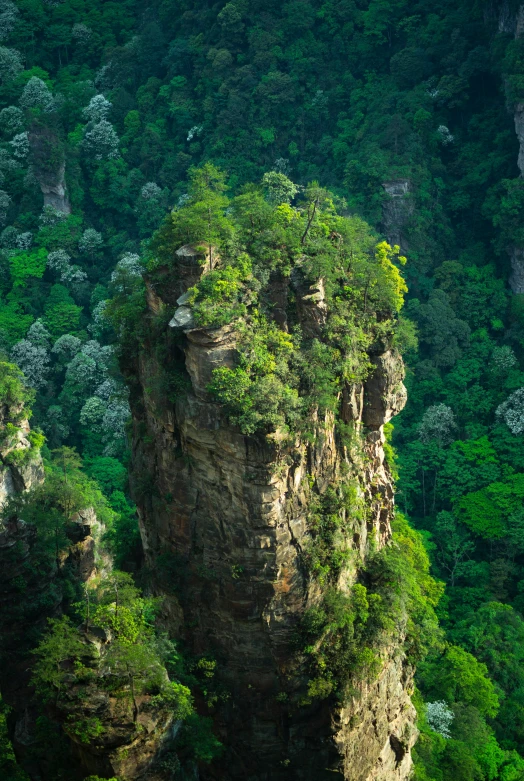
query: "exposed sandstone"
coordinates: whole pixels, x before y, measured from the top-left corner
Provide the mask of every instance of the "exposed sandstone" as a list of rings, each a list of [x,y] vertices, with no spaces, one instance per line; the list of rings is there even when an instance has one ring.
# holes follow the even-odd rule
[[[212,654],[218,661],[218,675],[230,698],[213,711],[216,732],[226,747],[226,757],[199,771],[202,779],[273,781],[288,779],[318,780],[336,777],[350,781],[406,781],[411,769],[410,749],[415,739],[414,711],[409,699],[413,674],[400,651],[401,636],[385,655],[381,675],[342,707],[330,698],[298,707],[305,680],[297,666],[294,640],[297,624],[305,608],[319,600],[322,590],[306,573],[302,553],[309,540],[308,517],[312,480],[320,493],[351,475],[357,478],[368,509],[365,520],[354,520],[349,544],[364,557],[371,537],[381,546],[390,539],[393,502],[392,480],[384,458],[382,425],[405,406],[401,358],[390,350],[370,357],[376,368],[364,385],[346,387],[341,402],[343,419],[365,432],[362,452],[340,443],[332,416],[319,421],[316,440],[287,442],[278,436],[245,436],[229,423],[222,408],[209,397],[206,389],[214,367],[235,364],[235,331],[229,326],[217,330],[196,328],[187,326],[175,346],[167,329],[165,349],[183,349],[192,389],[173,403],[146,390],[165,373],[152,344],[146,344],[138,358],[132,402],[134,419],[133,479],[146,558],[153,574],[160,555],[171,555],[180,573],[168,582],[158,574],[155,589],[165,595],[164,618],[172,634],[182,634],[190,652]],[[313,336],[325,321],[326,309],[322,283],[307,285],[296,272],[291,279],[302,329]],[[340,588],[349,588],[356,575],[351,566],[340,575]]]

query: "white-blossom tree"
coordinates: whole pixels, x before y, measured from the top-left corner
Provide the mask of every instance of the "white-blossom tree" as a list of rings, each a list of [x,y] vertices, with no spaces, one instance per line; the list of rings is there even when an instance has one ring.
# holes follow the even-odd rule
[[[14,138],[10,142],[13,152],[14,157],[21,160],[26,158],[29,153],[29,140],[27,131],[14,135]]]
[[[53,226],[67,219],[67,214],[57,209],[51,205],[45,205],[39,219],[39,223],[40,227],[44,227]]]
[[[69,427],[65,421],[64,409],[59,405],[52,405],[47,410],[43,424],[44,431],[51,447],[58,447],[69,435],[70,431]]]
[[[88,326],[88,330],[95,339],[99,339],[108,328],[110,324],[107,319],[106,312],[108,300],[102,300],[94,308],[92,312],[92,321]]]
[[[441,446],[445,445],[453,440],[453,435],[456,425],[453,412],[451,408],[444,404],[438,404],[430,407],[425,411],[418,431],[420,439],[425,443],[433,441],[437,442]]]
[[[496,411],[496,417],[505,422],[509,429],[514,435],[518,435],[524,433],[524,388],[520,388],[510,395],[506,401],[499,405]]]
[[[129,405],[126,401],[120,400],[109,403],[103,418],[102,425],[105,432],[104,439],[105,444],[104,455],[109,456],[116,456],[121,449],[125,438],[125,426],[130,417],[130,410]]]
[[[5,84],[15,78],[23,69],[22,60],[20,54],[17,50],[1,46],[0,47],[0,83]]]
[[[61,249],[48,254],[47,267],[57,273],[61,282],[66,285],[73,285],[85,281],[88,275],[78,266],[70,263],[71,258],[65,250]]]
[[[27,333],[26,338],[29,341],[34,345],[38,347],[42,347],[48,350],[51,343],[51,335],[40,318],[31,325]]]
[[[11,199],[7,192],[0,190],[0,224],[4,224],[7,218],[7,214],[9,207],[11,203]]]
[[[7,149],[0,149],[0,171],[5,174],[6,173],[11,173],[19,169],[20,165],[8,152]]]
[[[4,108],[0,111],[0,128],[7,134],[14,134],[23,130],[25,123],[24,115],[20,108],[13,106],[14,105]]]
[[[43,80],[33,75],[29,80],[25,86],[19,101],[19,105],[24,109],[39,108],[45,110],[49,110],[52,106],[53,102],[53,98],[52,94]]]
[[[20,368],[24,374],[28,385],[36,389],[40,389],[46,386],[49,368],[50,361],[48,352],[44,347],[35,345],[27,339],[18,342],[14,345],[11,351],[11,358]]]
[[[437,135],[441,143],[445,146],[452,144],[454,141],[454,137],[449,130],[445,125],[440,125],[437,130]]]
[[[95,390],[95,396],[108,401],[113,397],[115,397],[119,394],[122,395],[122,390],[111,377],[103,381]]]
[[[49,253],[47,257],[47,267],[60,275],[66,271],[69,267],[70,261],[71,259],[68,253],[64,249],[60,249]]]
[[[27,231],[17,235],[16,240],[16,247],[21,250],[26,251],[31,248],[33,241],[33,235],[31,231]]]
[[[92,396],[86,400],[80,413],[80,423],[92,432],[99,435],[104,446],[104,456],[116,456],[122,449],[125,437],[125,427],[130,415],[130,409],[127,401],[120,399],[106,400],[97,396]]]
[[[63,271],[60,276],[60,282],[67,286],[73,286],[86,281],[88,275],[77,265],[71,265]]]
[[[17,18],[19,12],[15,4],[10,0],[0,0],[0,41],[6,40],[14,28]]]
[[[104,119],[94,124],[88,124],[85,129],[82,141],[82,148],[87,155],[92,156],[94,160],[99,161],[106,159],[116,159],[119,155],[119,139],[112,125]]]
[[[71,334],[64,334],[56,340],[51,351],[60,360],[64,363],[69,363],[76,354],[80,352],[82,345],[81,339]]]
[[[507,345],[504,345],[499,347],[495,347],[492,352],[490,364],[490,368],[497,374],[505,374],[517,365],[517,359],[514,352],[511,347]]]
[[[445,701],[437,701],[426,704],[426,716],[429,726],[435,731],[447,739],[451,738],[450,727],[454,719],[454,714]]]
[[[85,44],[91,39],[92,35],[92,30],[86,25],[82,23],[77,23],[72,26],[71,33],[73,40],[80,44]]]
[[[159,199],[162,195],[162,190],[156,183],[151,181],[143,185],[140,192],[140,197],[145,200],[155,200]]]
[[[17,242],[18,236],[18,232],[14,226],[7,226],[0,235],[0,246],[5,249],[10,250],[14,250],[18,247]]]
[[[79,241],[78,247],[80,252],[93,259],[97,252],[101,250],[103,246],[103,239],[101,233],[92,228],[87,228],[83,233]]]
[[[188,142],[192,141],[196,136],[200,135],[203,130],[203,125],[196,125],[192,127],[191,127],[188,132],[187,139]]]
[[[97,387],[106,379],[109,366],[114,350],[109,346],[103,346],[94,340],[90,340],[81,346],[80,350],[76,353],[68,365],[66,371],[65,386],[68,390],[86,399],[93,394],[93,388]]]
[[[118,262],[111,277],[111,282],[117,292],[124,292],[133,289],[136,283],[143,276],[144,268],[140,261],[140,255],[133,253],[125,253]]]
[[[83,108],[82,115],[88,122],[98,123],[102,120],[106,120],[112,108],[112,103],[108,100],[107,100],[103,94],[98,94],[92,97],[87,107]]]

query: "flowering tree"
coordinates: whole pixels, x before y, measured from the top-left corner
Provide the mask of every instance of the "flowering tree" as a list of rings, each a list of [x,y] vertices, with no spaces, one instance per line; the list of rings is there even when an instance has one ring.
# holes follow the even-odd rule
[[[51,335],[44,325],[41,319],[39,318],[29,328],[26,339],[34,345],[38,347],[42,347],[48,350],[51,342]]]
[[[24,159],[28,156],[29,152],[29,142],[28,135],[27,131],[26,131],[16,135],[10,142],[13,152],[14,157],[18,159]]]
[[[10,34],[14,28],[17,18],[19,12],[15,4],[10,0],[0,0],[0,41],[6,39]]]
[[[81,340],[77,337],[71,334],[65,334],[56,340],[51,352],[56,355],[58,359],[68,364],[76,354],[81,351],[82,344]]]
[[[137,281],[142,277],[144,269],[140,261],[140,256],[133,253],[125,253],[117,264],[115,270],[112,274],[111,281],[116,291],[123,292],[133,288]]]
[[[2,232],[0,236],[0,246],[4,249],[13,250],[17,248],[18,232],[14,226],[7,226]]]
[[[22,61],[18,51],[0,45],[0,83],[4,84],[15,78],[23,69]]]
[[[49,227],[54,226],[67,219],[67,214],[51,205],[45,205],[39,219],[39,223],[40,227]]]
[[[24,374],[28,385],[36,389],[40,389],[46,386],[49,369],[49,355],[45,347],[35,345],[30,340],[22,340],[15,344],[11,351],[11,358],[20,368]]]
[[[64,272],[69,266],[70,258],[69,254],[65,250],[61,249],[49,253],[47,257],[47,267],[52,270],[60,274]]]
[[[517,365],[518,361],[511,347],[504,345],[499,347],[495,347],[492,351],[490,369],[497,374],[505,374]]]
[[[9,207],[11,203],[11,199],[7,192],[0,190],[0,223],[4,224],[7,218],[7,214]]]
[[[20,108],[13,106],[3,108],[0,112],[0,126],[7,134],[13,134],[22,131],[25,123],[24,119],[24,115]]]
[[[79,266],[70,264],[70,257],[65,250],[61,249],[48,254],[47,259],[47,266],[58,274],[61,282],[68,285],[85,281],[87,278],[87,274],[81,270]]]
[[[83,108],[82,115],[88,122],[98,123],[102,120],[106,120],[112,107],[112,103],[105,98],[103,94],[98,94],[91,99],[87,107]]]
[[[92,35],[92,30],[86,25],[81,23],[77,23],[72,26],[71,35],[73,40],[80,44],[85,44],[91,39]]]
[[[289,178],[282,173],[275,171],[270,171],[263,175],[262,183],[268,195],[270,202],[278,204],[285,203],[289,203],[299,191],[299,187],[292,182]]]
[[[107,120],[103,119],[95,124],[88,124],[85,130],[82,144],[85,154],[93,156],[94,160],[99,161],[106,159],[116,159],[119,155],[119,139],[112,125]]]
[[[19,104],[23,109],[40,108],[38,109],[48,110],[52,107],[53,99],[52,94],[43,80],[33,75],[27,83],[19,100]]]
[[[524,388],[520,388],[510,395],[508,399],[499,406],[496,411],[496,417],[505,422],[511,432],[515,435],[524,433]]]
[[[30,231],[26,231],[17,235],[16,240],[16,247],[21,250],[26,251],[30,249],[32,245],[33,241],[33,235]]]
[[[439,404],[429,407],[425,412],[419,427],[419,437],[425,444],[435,440],[441,446],[450,442],[453,438],[453,433],[456,427],[454,416],[452,409],[444,404]]]
[[[437,701],[426,704],[426,715],[429,726],[435,731],[447,739],[451,737],[449,729],[454,718],[454,714],[445,701]]]
[[[140,197],[145,200],[156,200],[160,198],[162,194],[161,188],[154,182],[147,182],[141,189],[140,193]]]
[[[88,228],[83,233],[78,245],[79,251],[83,254],[87,255],[92,261],[96,254],[103,246],[103,241],[102,234],[92,228]]]
[[[109,300],[102,300],[94,308],[92,312],[92,321],[88,326],[89,331],[95,339],[100,338],[105,331],[110,327],[110,324],[105,313],[107,306]]]

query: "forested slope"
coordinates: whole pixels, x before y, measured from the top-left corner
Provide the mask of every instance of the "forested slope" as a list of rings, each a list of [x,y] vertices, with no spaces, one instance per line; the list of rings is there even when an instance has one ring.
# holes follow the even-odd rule
[[[100,482],[114,514],[119,563],[135,571],[142,563],[125,480],[127,394],[115,362],[116,336],[105,314],[108,299],[127,293],[159,245],[147,243],[169,210],[188,203],[188,171],[208,159],[225,171],[232,194],[274,168],[302,187],[315,180],[345,200],[347,212],[361,216],[401,247],[408,258],[405,274],[409,289],[404,314],[418,329],[418,346],[409,324],[403,327],[409,403],[394,427],[399,478],[397,503],[425,538],[435,576],[447,583],[439,609],[449,645],[438,648],[419,669],[419,685],[424,701],[447,704],[430,708],[417,749],[419,779],[517,779],[523,776],[524,737],[523,624],[524,596],[524,421],[524,298],[510,267],[523,245],[524,188],[517,161],[524,68],[517,3],[342,1],[307,0],[215,3],[133,2],[2,0],[0,7],[0,220],[0,349],[20,366],[37,394],[32,422],[45,433],[48,448],[77,447],[89,475]]]

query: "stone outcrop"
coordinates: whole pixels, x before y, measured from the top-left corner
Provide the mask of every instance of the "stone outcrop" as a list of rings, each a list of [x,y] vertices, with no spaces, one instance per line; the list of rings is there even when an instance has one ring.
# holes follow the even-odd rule
[[[200,770],[201,781],[265,781],[341,779],[348,781],[406,781],[411,771],[410,749],[416,738],[414,710],[409,700],[413,672],[402,655],[400,635],[383,655],[382,671],[375,681],[362,685],[343,705],[330,698],[300,704],[306,682],[296,656],[296,627],[305,609],[319,601],[322,589],[308,575],[302,554],[309,542],[308,517],[312,490],[319,493],[352,477],[356,479],[367,509],[364,518],[354,518],[348,544],[364,558],[371,538],[380,546],[390,540],[393,503],[392,480],[384,458],[382,425],[402,408],[406,400],[401,359],[390,349],[370,356],[375,368],[364,385],[346,386],[341,399],[342,419],[357,432],[361,448],[340,441],[332,415],[318,421],[317,435],[312,442],[298,436],[292,443],[276,434],[245,436],[229,423],[222,408],[206,392],[213,368],[235,365],[235,330],[230,326],[212,331],[175,318],[164,334],[163,343],[145,343],[134,365],[125,367],[131,381],[134,425],[132,477],[146,559],[154,576],[161,558],[170,557],[174,564],[168,582],[158,574],[154,588],[164,595],[164,616],[169,632],[183,637],[190,653],[212,655],[217,661],[217,675],[228,696],[212,712],[216,734],[226,747],[225,757]],[[326,321],[323,284],[306,285],[298,272],[291,275],[296,317],[311,336]],[[173,400],[147,389],[163,386],[175,355],[184,358],[191,389]],[[339,588],[348,589],[357,575],[355,564],[341,572]],[[166,291],[174,306],[185,291],[173,283]],[[162,297],[161,284],[155,284],[156,310]]]
[[[65,157],[62,145],[56,133],[50,127],[35,125],[29,134],[29,141],[32,167],[36,178],[39,184],[44,200],[44,207],[49,206],[59,212],[70,215],[71,209],[65,176]]]
[[[0,509],[10,497],[27,490],[42,482],[44,477],[43,464],[39,452],[35,452],[29,439],[30,428],[27,419],[19,420],[22,409],[0,405]],[[12,433],[8,430],[11,426],[15,429]]]
[[[82,630],[79,635],[86,648],[82,662],[90,672],[88,680],[73,682],[62,692],[59,700],[52,708],[53,717],[60,723],[71,744],[72,757],[79,779],[92,774],[105,778],[116,777],[130,781],[134,779],[152,779],[155,773],[151,770],[174,725],[173,709],[165,705],[157,705],[151,694],[141,694],[133,698],[129,686],[114,691],[108,684],[111,669],[100,663],[111,644],[111,637],[104,629],[91,626]],[[86,732],[94,723],[98,729],[86,738]]]
[[[503,2],[500,8],[499,15],[499,30],[513,35],[517,39],[524,35],[524,5],[520,6],[516,13],[510,8],[508,2]],[[509,251],[511,266],[511,273],[509,279],[510,288],[514,294],[524,294],[524,249],[519,247],[510,247]],[[520,177],[524,177],[524,103],[520,102],[513,106],[515,130],[519,144],[519,151],[517,161]]]
[[[406,236],[404,234],[404,230],[413,214],[414,206],[411,195],[410,182],[406,179],[387,181],[383,185],[385,193],[385,198],[383,203],[382,218],[383,230],[386,236],[387,240],[392,246],[396,245],[400,246],[403,251],[407,251],[408,247]]]

